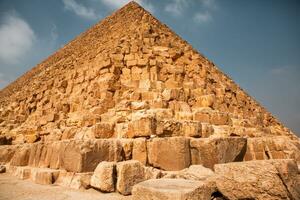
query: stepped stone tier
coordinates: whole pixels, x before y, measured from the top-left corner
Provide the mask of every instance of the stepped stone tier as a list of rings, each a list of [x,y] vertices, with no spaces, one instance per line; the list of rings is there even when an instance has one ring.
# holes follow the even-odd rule
[[[124,195],[131,195],[135,199],[300,199],[300,176],[298,168],[300,164],[300,142],[296,136],[211,62],[135,2],[131,2],[89,29],[5,88],[0,93],[0,152],[1,172],[9,171],[21,179],[29,179],[40,184],[53,184],[75,188],[94,188],[103,192],[118,192]]]

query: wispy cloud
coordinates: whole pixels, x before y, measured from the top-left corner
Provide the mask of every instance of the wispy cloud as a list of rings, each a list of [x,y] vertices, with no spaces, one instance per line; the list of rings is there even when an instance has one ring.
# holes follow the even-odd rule
[[[291,66],[280,66],[282,67],[277,67],[270,69],[270,74],[273,75],[284,75],[291,72],[295,71],[295,68]]]
[[[170,13],[175,16],[177,16],[182,15],[183,11],[187,8],[188,4],[188,1],[184,0],[173,0],[173,1],[165,6],[165,11],[169,12]]]
[[[132,1],[133,0],[101,0],[104,4],[112,9],[116,9],[119,8]],[[154,11],[155,13],[155,9],[153,5],[153,3],[152,5],[149,1],[143,0],[136,0],[134,1],[138,3],[142,6],[147,10],[153,13]]]
[[[22,57],[26,55],[27,52],[31,49],[36,37],[34,32],[30,26],[25,20],[18,16],[16,12],[9,12],[4,18],[1,24],[0,29],[0,63],[9,64],[15,64],[19,62]]]
[[[194,15],[194,21],[198,23],[204,23],[209,21],[212,20],[212,17],[210,12],[206,11],[204,12],[199,12]]]
[[[81,17],[86,19],[90,19],[93,20],[98,18],[98,17],[94,9],[93,8],[89,8],[83,5],[78,3],[74,0],[63,0],[64,5],[65,9],[73,12],[77,15]]]

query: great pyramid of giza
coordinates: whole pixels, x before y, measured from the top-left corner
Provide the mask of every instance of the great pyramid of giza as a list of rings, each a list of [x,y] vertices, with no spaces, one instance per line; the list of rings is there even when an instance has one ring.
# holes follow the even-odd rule
[[[300,164],[300,142],[296,136],[212,63],[181,38],[136,3],[131,2],[89,29],[5,88],[0,93],[0,162],[6,166],[7,170],[22,179],[29,179],[42,184],[54,184],[77,188],[93,187],[105,192],[118,192],[124,195],[132,194],[135,199],[275,199],[300,199],[300,177],[297,164]],[[240,176],[245,178],[242,180],[234,180]]]

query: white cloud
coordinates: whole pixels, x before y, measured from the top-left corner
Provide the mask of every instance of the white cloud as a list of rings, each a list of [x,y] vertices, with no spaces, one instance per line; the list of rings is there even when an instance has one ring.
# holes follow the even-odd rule
[[[19,62],[26,54],[31,49],[36,37],[34,32],[30,26],[25,20],[21,18],[13,11],[5,16],[3,21],[0,26],[0,63],[11,64],[15,64]]]
[[[116,9],[119,8],[132,1],[133,0],[101,0],[104,4],[112,9]],[[144,0],[136,0],[134,1],[138,3],[147,10],[151,12],[154,12],[155,11],[154,6],[150,3]]]
[[[270,72],[272,75],[285,75],[290,72],[293,71],[294,68],[290,66],[281,66],[283,67],[279,67],[273,68],[271,69]]]
[[[198,23],[204,23],[209,21],[212,20],[212,16],[211,16],[210,12],[206,11],[204,12],[199,12],[194,15],[194,21]]]
[[[174,1],[166,5],[165,10],[166,11],[176,16],[181,15],[185,9],[188,5],[188,2],[185,0],[172,0]]]
[[[66,10],[68,10],[72,11],[77,15],[83,18],[88,19],[96,19],[99,17],[96,14],[95,10],[91,8],[88,8],[83,5],[78,3],[74,0],[63,0],[64,5]]]
[[[216,8],[216,4],[215,0],[200,0],[200,1],[202,4],[204,6],[211,9],[215,9]]]

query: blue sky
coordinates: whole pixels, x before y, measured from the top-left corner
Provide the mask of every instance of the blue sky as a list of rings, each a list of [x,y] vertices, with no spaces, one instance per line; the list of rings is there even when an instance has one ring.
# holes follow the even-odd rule
[[[161,1],[139,0],[138,2],[153,13],[156,17],[166,24],[211,60],[252,96],[295,132],[300,134],[300,8],[300,1],[296,0],[196,0],[167,0]],[[115,10],[130,1],[127,0],[53,0],[49,1],[33,0],[22,1],[18,0],[0,0],[0,88],[2,88],[43,60],[76,36]]]

